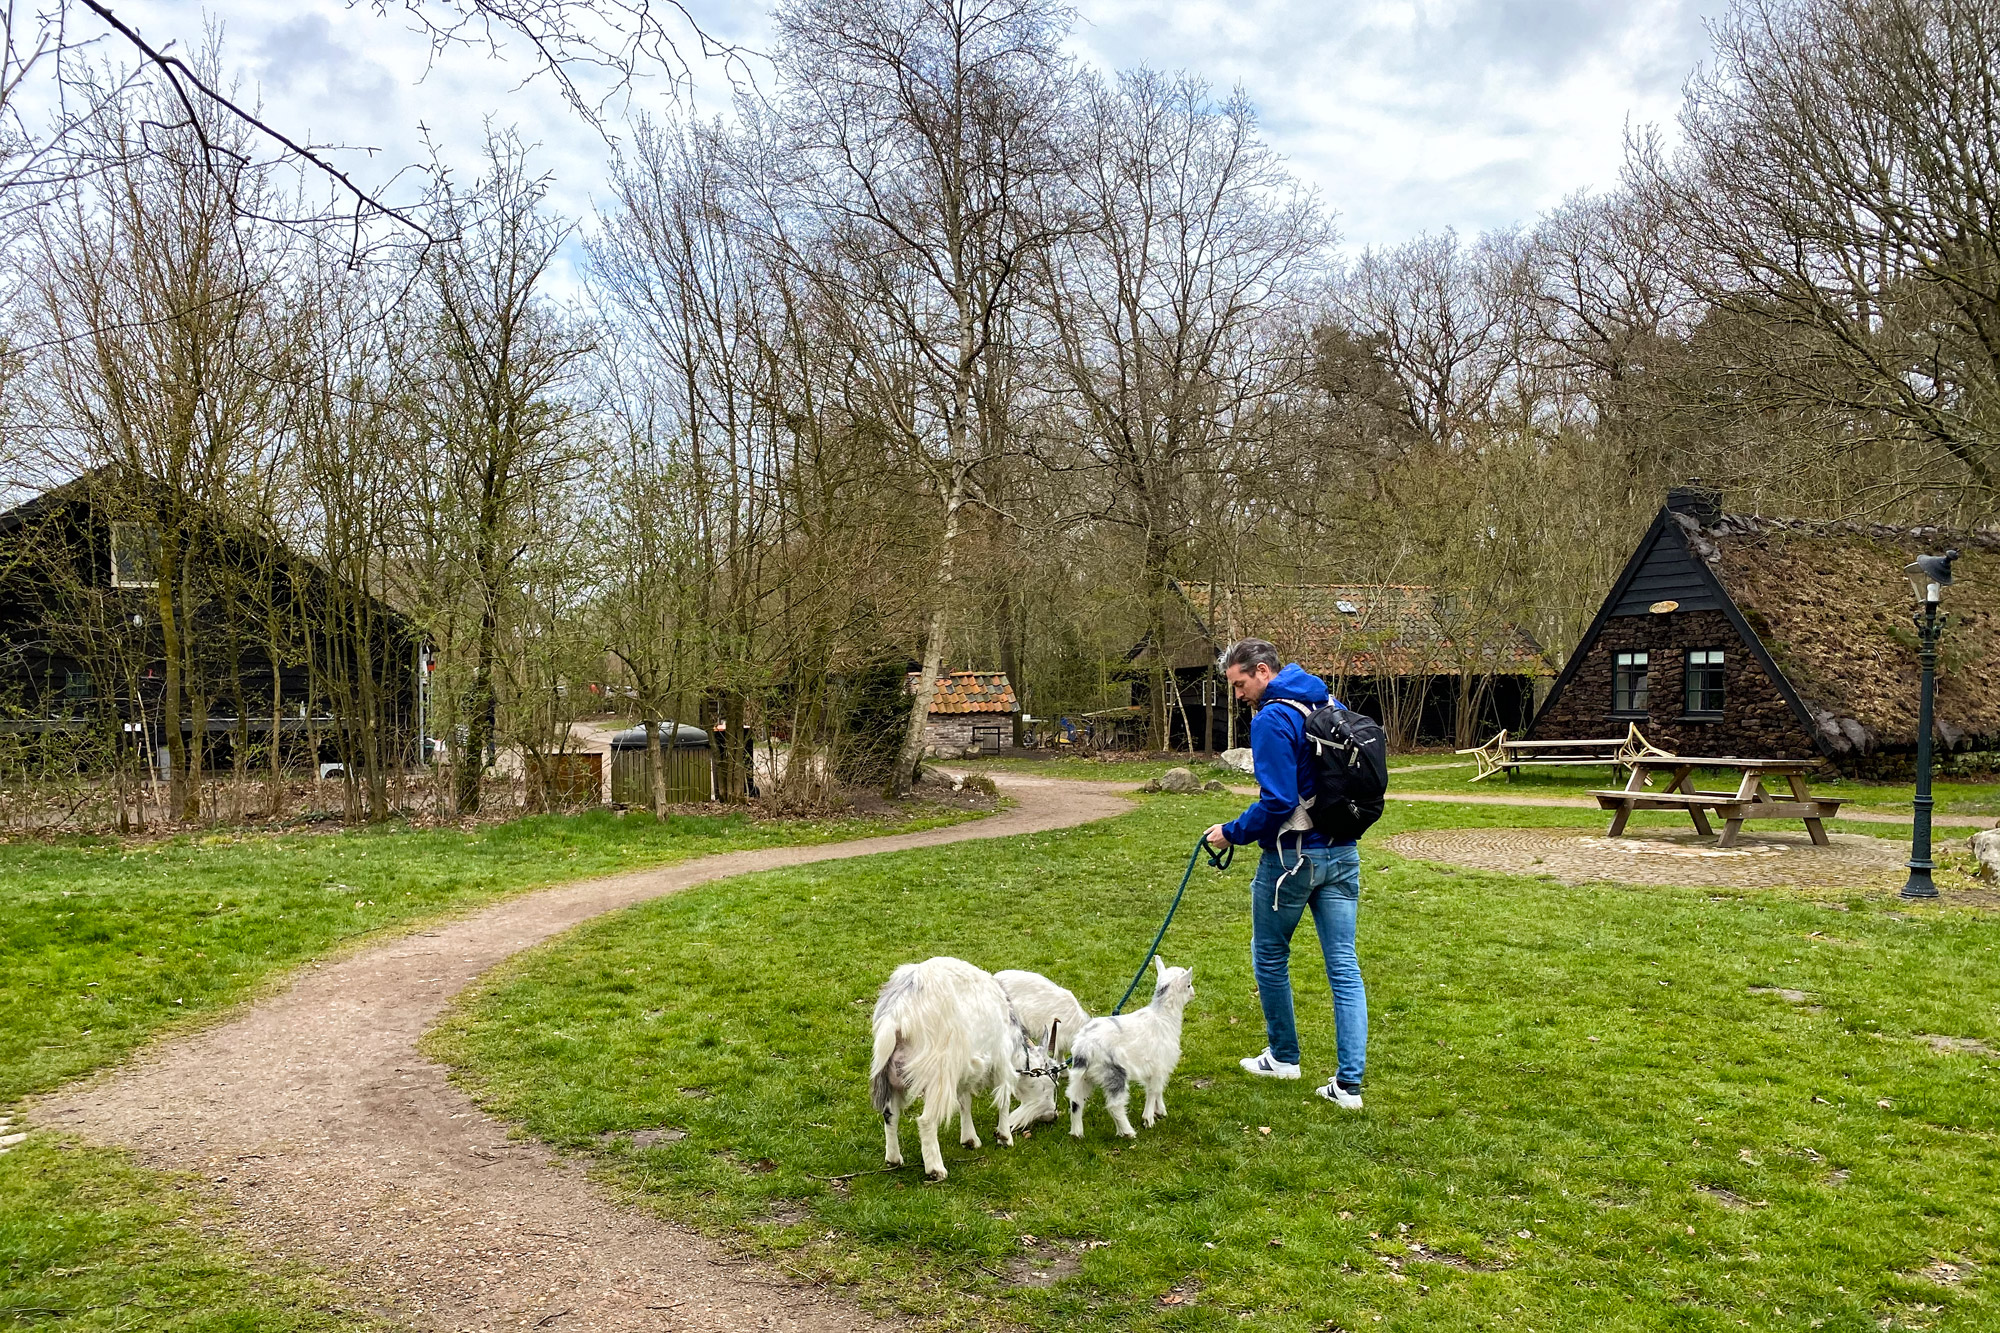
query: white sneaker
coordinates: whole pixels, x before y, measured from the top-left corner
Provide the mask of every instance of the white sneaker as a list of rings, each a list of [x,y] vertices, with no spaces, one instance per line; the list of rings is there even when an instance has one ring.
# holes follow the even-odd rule
[[[1268,1047],[1262,1053],[1256,1056],[1243,1058],[1239,1063],[1243,1070],[1255,1076],[1294,1080],[1301,1077],[1300,1065],[1276,1061]]]
[[[1330,1079],[1327,1084],[1316,1089],[1318,1095],[1345,1110],[1358,1110],[1363,1108],[1363,1100],[1359,1092],[1350,1092],[1341,1088],[1336,1080]]]

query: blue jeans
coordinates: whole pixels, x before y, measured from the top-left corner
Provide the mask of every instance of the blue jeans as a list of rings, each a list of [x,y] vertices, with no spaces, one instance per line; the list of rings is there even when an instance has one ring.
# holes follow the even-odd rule
[[[1253,912],[1252,960],[1273,1059],[1298,1064],[1300,1056],[1289,969],[1291,939],[1305,911],[1311,910],[1331,990],[1337,1033],[1338,1062],[1336,1078],[1343,1088],[1359,1091],[1365,1068],[1367,1017],[1365,991],[1355,948],[1360,880],[1359,847],[1351,846],[1263,854],[1252,882]]]

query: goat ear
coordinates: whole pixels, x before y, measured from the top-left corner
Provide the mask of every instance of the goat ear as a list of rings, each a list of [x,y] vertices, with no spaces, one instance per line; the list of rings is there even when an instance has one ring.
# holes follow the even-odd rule
[[[1157,973],[1160,977],[1164,977],[1167,967],[1162,956],[1155,954],[1154,959],[1156,967]]]

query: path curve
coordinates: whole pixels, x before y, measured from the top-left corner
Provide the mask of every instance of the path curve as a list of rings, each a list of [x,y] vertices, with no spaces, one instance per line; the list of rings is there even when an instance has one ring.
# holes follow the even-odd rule
[[[314,1261],[378,1312],[427,1330],[689,1330],[842,1333],[889,1328],[837,1294],[795,1285],[733,1258],[709,1240],[637,1210],[610,1206],[577,1166],[561,1163],[538,1141],[510,1141],[507,1127],[482,1113],[416,1045],[457,994],[496,963],[595,916],[733,875],[845,858],[1065,828],[1132,810],[1127,798],[1098,784],[1023,777],[997,779],[1014,808],[986,819],[918,832],[822,845],[721,854],[668,867],[551,887],[302,972],[288,989],[213,1027],[153,1049],[104,1077],[64,1090],[30,1106],[34,1121],[135,1150],[147,1166],[200,1172],[233,1208],[245,1237],[275,1253]]]

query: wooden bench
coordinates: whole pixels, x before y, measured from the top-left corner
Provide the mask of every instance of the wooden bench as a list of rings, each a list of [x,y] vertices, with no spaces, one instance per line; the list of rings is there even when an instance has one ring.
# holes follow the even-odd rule
[[[1646,740],[1633,722],[1624,737],[1530,741],[1510,738],[1505,728],[1481,746],[1457,750],[1458,754],[1473,755],[1478,768],[1475,783],[1500,772],[1510,775],[1516,768],[1537,767],[1604,766],[1629,769],[1634,761],[1643,758],[1672,758]]]
[[[1802,819],[1815,846],[1830,845],[1822,821],[1836,816],[1845,798],[1814,797],[1806,788],[1805,775],[1817,767],[1817,760],[1770,760],[1657,756],[1636,759],[1625,789],[1591,791],[1602,809],[1616,811],[1607,836],[1621,837],[1634,810],[1682,810],[1688,813],[1699,836],[1711,835],[1709,813],[1725,821],[1718,847],[1735,846],[1744,822],[1765,819]],[[1730,769],[1743,775],[1734,792],[1697,790],[1691,785],[1695,768]],[[1765,777],[1784,777],[1788,782],[1790,800],[1765,790]],[[1658,793],[1646,790],[1654,774],[1662,769],[1672,774],[1666,787]]]

